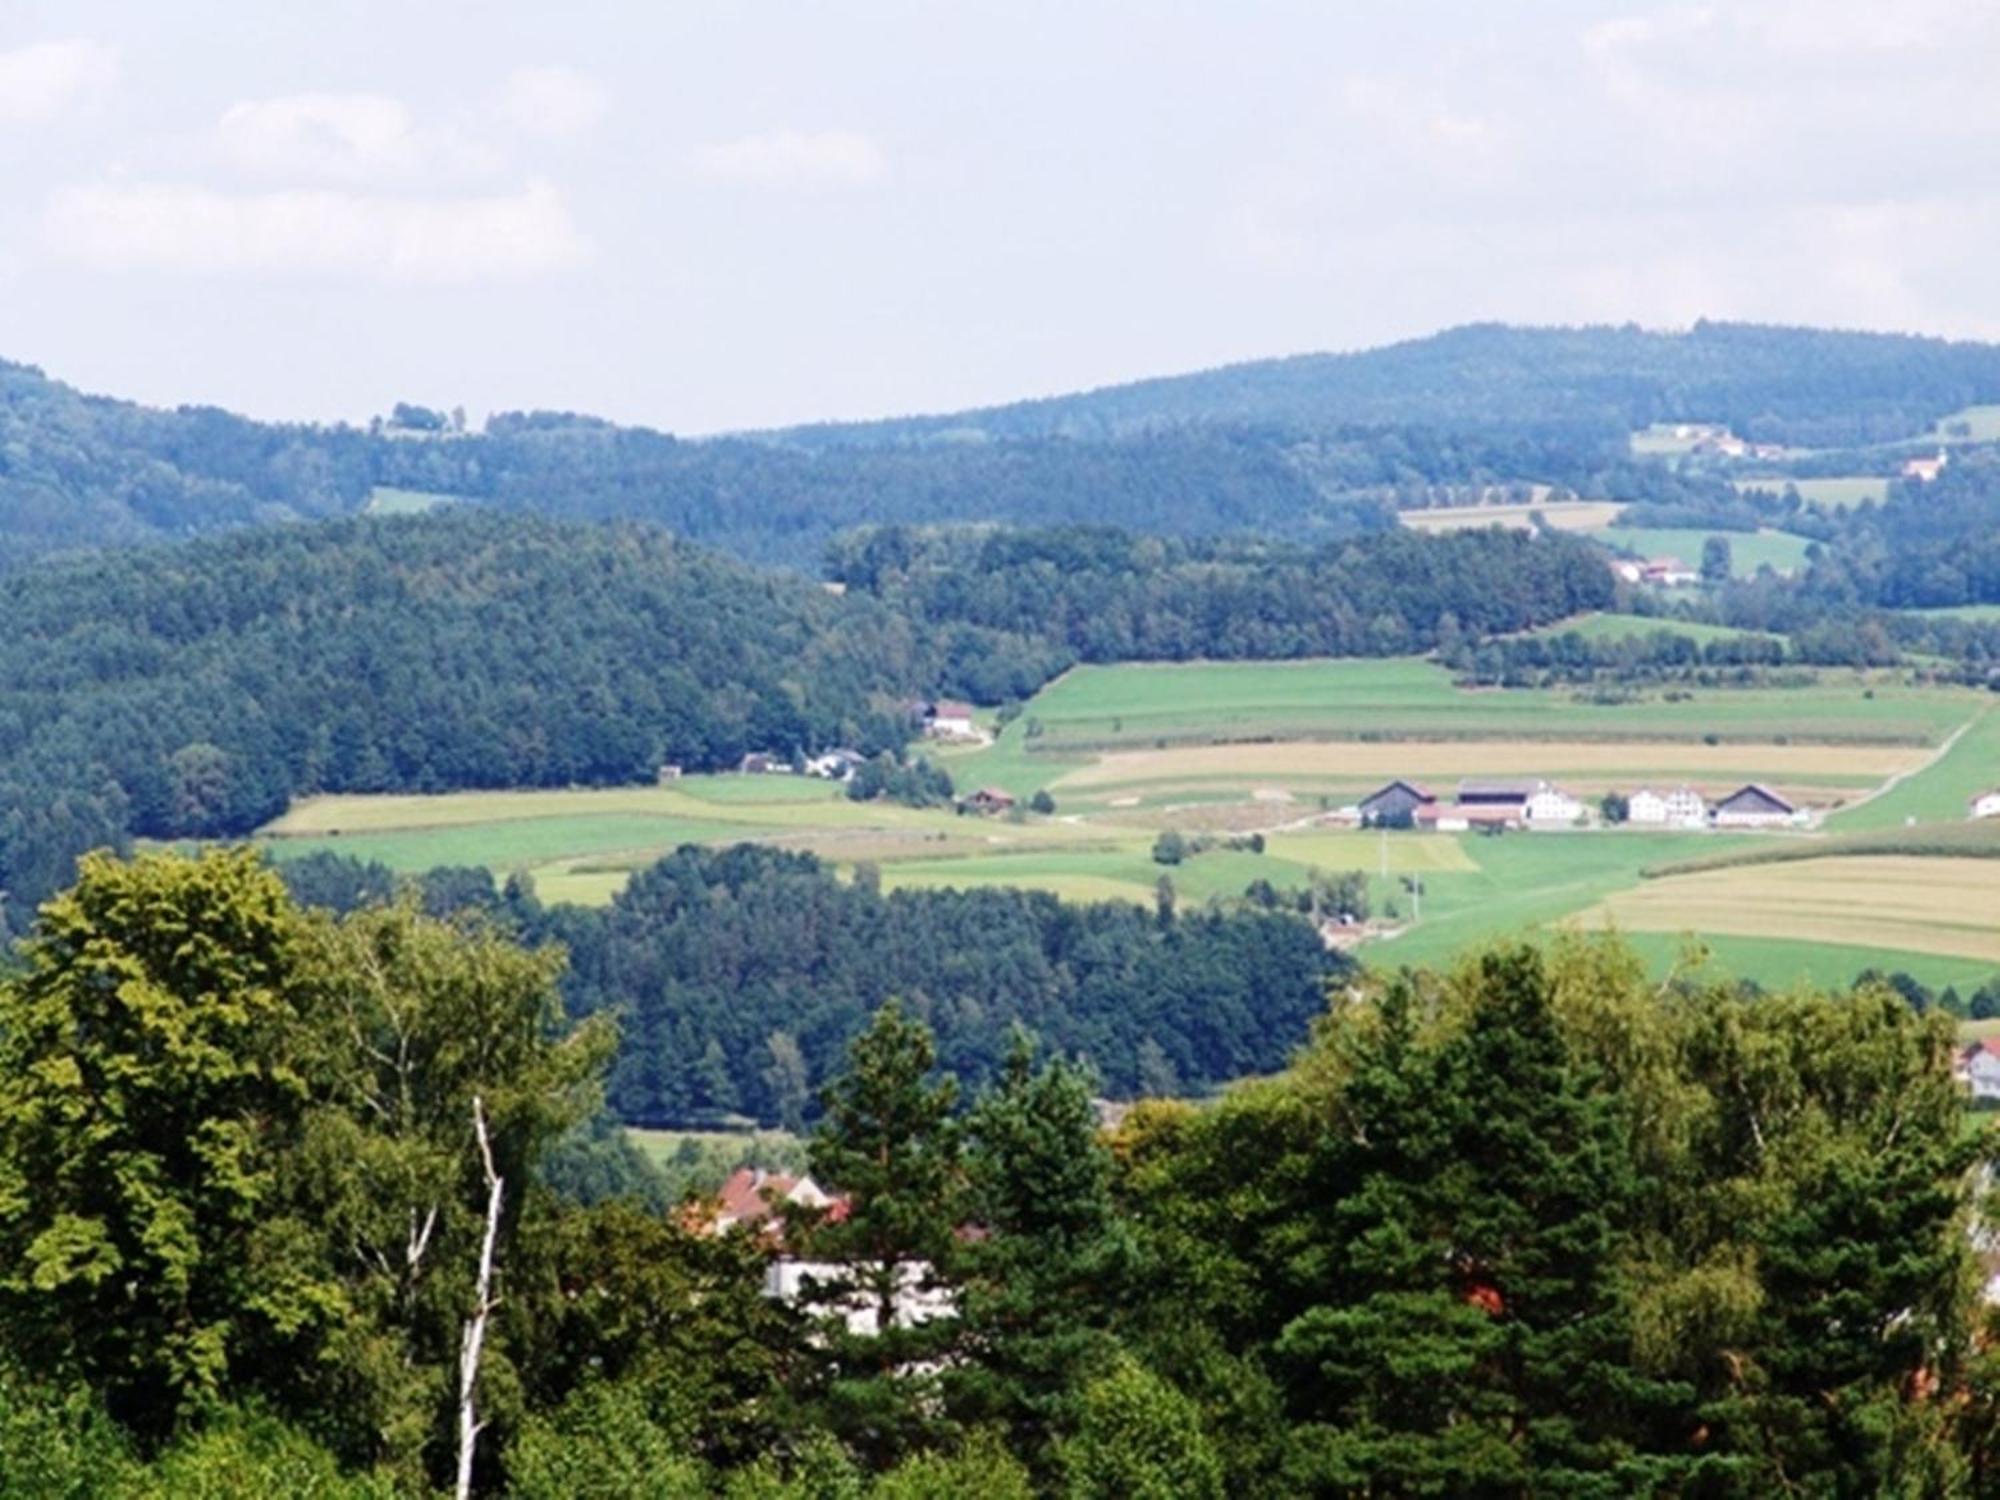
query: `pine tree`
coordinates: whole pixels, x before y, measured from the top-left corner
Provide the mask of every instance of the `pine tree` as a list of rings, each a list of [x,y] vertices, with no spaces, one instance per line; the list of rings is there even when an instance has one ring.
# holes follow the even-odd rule
[[[952,1314],[921,1322],[904,1314],[905,1298],[933,1294],[949,1287],[962,1186],[956,1080],[928,1081],[936,1059],[930,1031],[891,1000],[850,1049],[850,1070],[822,1092],[823,1122],[809,1149],[813,1174],[849,1201],[844,1217],[830,1215],[808,1235],[813,1258],[838,1262],[844,1271],[816,1288],[814,1300],[826,1316],[822,1325],[825,1357],[817,1388],[821,1415],[828,1425],[877,1468],[885,1468],[911,1449],[940,1442],[950,1430],[937,1414],[933,1368],[955,1336],[957,1319]],[[873,1315],[873,1331],[850,1332],[842,1310],[858,1299]]]
[[[953,1407],[969,1423],[1004,1422],[1015,1448],[1046,1470],[1051,1444],[1075,1428],[1080,1391],[1090,1376],[1108,1369],[1117,1344],[1106,1326],[1130,1258],[1129,1240],[1116,1215],[1110,1191],[1111,1157],[1099,1138],[1089,1079],[1083,1068],[1057,1059],[1036,1068],[1031,1041],[1017,1029],[997,1086],[982,1097],[968,1120],[968,1203],[978,1234],[962,1253],[966,1362],[949,1381]]]

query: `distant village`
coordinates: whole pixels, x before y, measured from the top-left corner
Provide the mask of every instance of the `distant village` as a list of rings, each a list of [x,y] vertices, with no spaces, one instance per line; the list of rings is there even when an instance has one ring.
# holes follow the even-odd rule
[[[1646,786],[1590,804],[1545,779],[1461,779],[1449,804],[1428,789],[1405,779],[1392,781],[1357,803],[1332,814],[1333,819],[1371,828],[1413,828],[1447,833],[1483,829],[1576,829],[1607,821],[1664,829],[1762,829],[1809,826],[1813,815],[1765,786],[1751,782],[1712,803],[1685,783],[1671,788]]]

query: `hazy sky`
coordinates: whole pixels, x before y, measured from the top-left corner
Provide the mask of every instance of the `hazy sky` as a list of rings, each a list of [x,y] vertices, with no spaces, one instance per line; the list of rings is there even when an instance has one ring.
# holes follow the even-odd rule
[[[158,402],[209,401],[269,417],[361,418],[394,402],[581,409],[685,432],[969,405],[1280,353],[1367,345],[1471,319],[1683,323],[1703,315],[2000,336],[2000,7],[1987,0],[1736,0],[1707,6],[1323,0],[1003,0],[633,1],[0,1],[0,352],[92,389]]]

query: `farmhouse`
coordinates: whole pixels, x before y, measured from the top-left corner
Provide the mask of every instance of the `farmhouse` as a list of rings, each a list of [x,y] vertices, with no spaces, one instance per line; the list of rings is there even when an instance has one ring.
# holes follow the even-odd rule
[[[1645,561],[1641,570],[1641,578],[1645,582],[1666,587],[1677,587],[1691,585],[1700,582],[1700,573],[1676,557],[1668,556]]]
[[[1903,464],[1901,472],[1904,477],[1927,483],[1934,481],[1949,463],[1949,454],[1941,447],[1933,458],[1913,458]]]
[[[739,762],[738,771],[744,774],[788,774],[792,768],[789,759],[767,752],[751,752],[744,755]]]
[[[1800,814],[1795,807],[1779,795],[1759,785],[1749,784],[1715,803],[1712,813],[1712,822],[1717,827],[1751,828],[1779,826],[1799,822]]]
[[[1435,805],[1435,796],[1428,790],[1404,780],[1394,780],[1363,799],[1357,806],[1359,821],[1366,827],[1399,827],[1414,824],[1420,809]]]
[[[933,737],[948,739],[967,739],[977,737],[972,705],[952,700],[937,700],[924,705],[923,716],[925,734]]]
[[[989,786],[980,788],[962,799],[959,805],[962,811],[984,815],[1003,813],[1013,808],[1016,799],[1004,789]]]
[[[1976,795],[1970,802],[1970,818],[1977,819],[2000,817],[2000,787]]]
[[[1586,815],[1583,804],[1569,793],[1548,783],[1542,783],[1526,800],[1523,811],[1528,826],[1545,828],[1574,826]]]
[[[829,750],[818,756],[808,760],[805,768],[808,775],[839,781],[849,780],[865,759],[857,750],[841,747]]]
[[[1986,1037],[1963,1048],[1954,1056],[1953,1073],[1955,1080],[1977,1100],[2000,1099],[2000,1039]]]
[[[1633,792],[1628,799],[1627,821],[1635,825],[1679,828],[1698,828],[1707,825],[1708,808],[1700,793],[1687,786],[1683,785],[1670,791],[1642,788]]]

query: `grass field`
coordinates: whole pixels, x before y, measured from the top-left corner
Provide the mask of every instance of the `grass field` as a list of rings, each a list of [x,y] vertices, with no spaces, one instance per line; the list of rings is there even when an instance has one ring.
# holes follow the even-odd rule
[[[1970,406],[1953,413],[1934,425],[1931,435],[1943,442],[1985,442],[2000,441],[2000,404]],[[1961,422],[1970,428],[1969,434],[1952,434],[1947,429]]]
[[[1663,933],[1693,932],[1891,950],[1909,950],[1978,961],[2000,971],[2000,860],[1899,856],[1847,856],[1803,862],[1721,870],[1651,880],[1609,896],[1581,918],[1584,925],[1614,925],[1624,930]]]
[[[1601,500],[1564,501],[1401,510],[1398,517],[1404,527],[1433,534],[1497,526],[1521,530],[1533,530],[1537,513],[1551,529],[1567,531],[1595,531],[1612,525],[1625,508],[1621,502]]]
[[[1686,529],[1613,526],[1589,534],[1605,544],[1649,558],[1673,556],[1692,566],[1699,566],[1704,542],[1710,535],[1722,535],[1730,542],[1734,577],[1749,577],[1765,564],[1780,572],[1793,572],[1804,566],[1806,549],[1812,544],[1808,538],[1766,528],[1753,533]]]
[[[439,505],[456,502],[461,498],[454,495],[412,490],[386,486],[374,486],[363,509],[365,514],[387,516],[420,514]]]
[[[1702,643],[1759,636],[1763,632],[1667,617],[1592,612],[1526,633],[1535,636],[1551,637],[1574,633],[1593,641],[1611,641],[1644,638],[1662,632]]]
[[[1685,702],[1647,693],[1630,702],[1593,703],[1570,691],[1462,691],[1433,663],[1409,659],[1082,667],[1047,686],[987,749],[940,752],[959,785],[1052,790],[1056,815],[1015,821],[852,802],[829,784],[794,777],[694,776],[664,786],[318,799],[301,803],[260,836],[280,858],[321,848],[381,860],[402,871],[462,863],[532,874],[544,900],[600,903],[677,844],[754,841],[817,852],[843,869],[870,861],[889,889],[1021,885],[1076,900],[1152,901],[1163,873],[1183,905],[1239,897],[1253,880],[1296,889],[1318,872],[1365,871],[1376,910],[1400,930],[1359,950],[1375,965],[1442,962],[1472,943],[1579,922],[1617,921],[1662,970],[1678,962],[1687,929],[1698,928],[1718,965],[1764,983],[1846,983],[1860,967],[1904,969],[1929,983],[1979,981],[2000,938],[2000,860],[1959,859],[1947,841],[1927,860],[1864,841],[1895,836],[1908,818],[1960,823],[1971,786],[2000,778],[2000,709],[1987,694],[1907,684],[1888,673],[1827,672],[1805,688],[1699,689]],[[1835,812],[1824,836],[1649,833],[1631,830],[1490,837],[1358,832],[1326,826],[1318,814],[1395,775],[1449,786],[1468,773],[1549,776],[1583,795],[1640,781],[1689,781],[1715,790],[1758,779]],[[1704,870],[1648,880],[1645,873],[1701,856],[1755,855],[1774,850],[1831,856],[1788,865]],[[1171,868],[1152,861],[1152,841],[1165,828],[1210,835],[1217,845]],[[1610,634],[1657,622],[1595,616],[1576,628]],[[1255,829],[1264,850],[1221,846]],[[1990,899],[1984,933],[1973,908]]]
[[[2000,604],[1980,604],[1907,611],[1911,614],[1957,619],[1975,623],[2000,623]]]
[[[1732,482],[1738,491],[1762,490],[1782,494],[1788,485],[1796,488],[1804,500],[1832,509],[1850,508],[1871,501],[1880,504],[1886,497],[1889,481],[1886,477],[1865,475],[1800,478],[1779,475],[1742,478]]]

